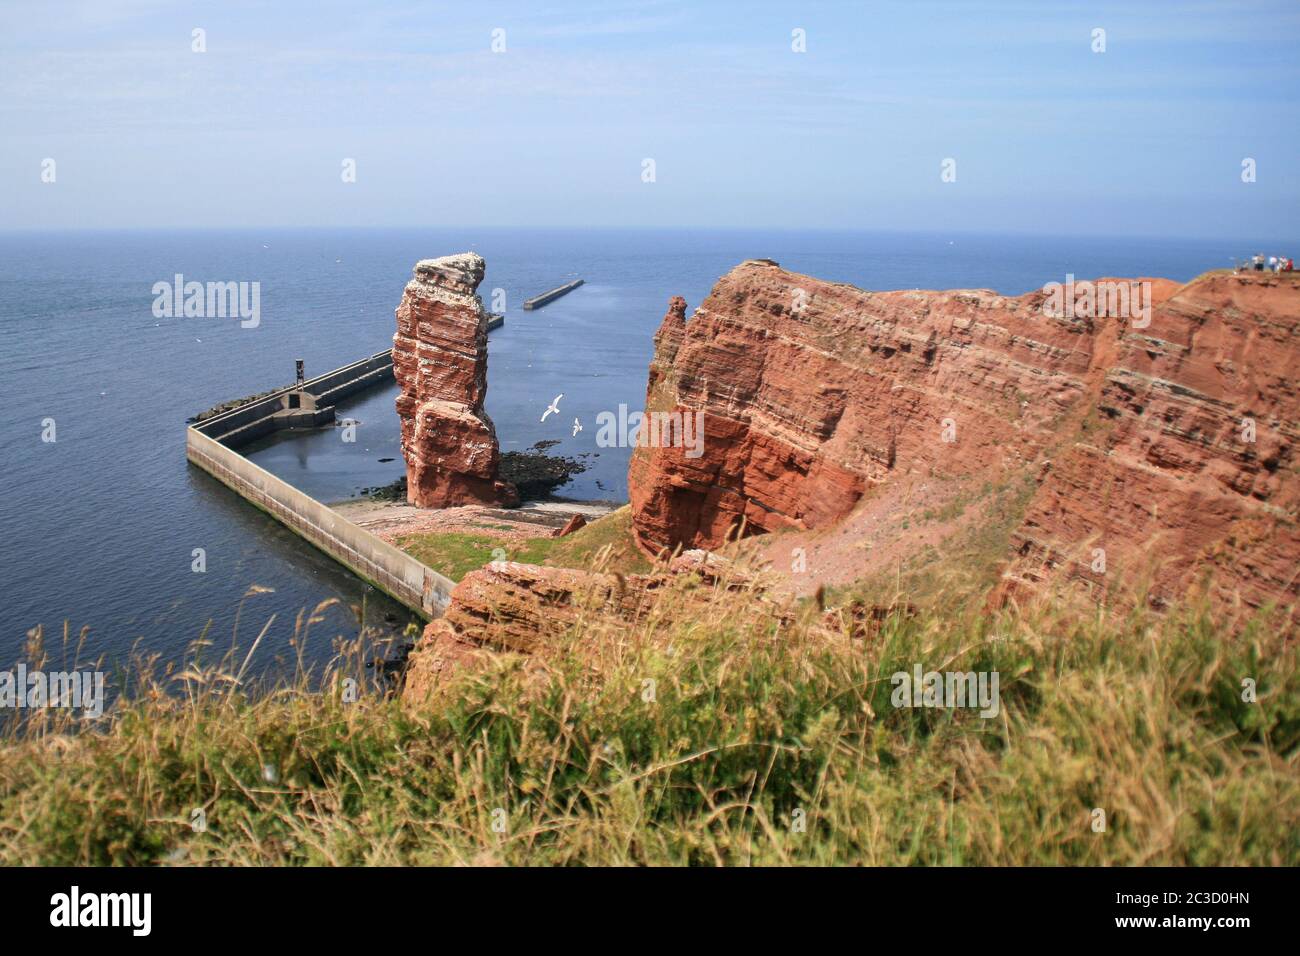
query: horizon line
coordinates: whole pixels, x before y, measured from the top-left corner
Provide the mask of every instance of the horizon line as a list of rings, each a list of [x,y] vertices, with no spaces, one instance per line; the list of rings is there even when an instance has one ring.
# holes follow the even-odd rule
[[[362,232],[444,230],[543,231],[711,232],[742,233],[749,232],[855,234],[998,238],[1041,238],[1100,240],[1133,240],[1254,243],[1263,242],[1299,242],[1300,237],[1223,235],[1200,235],[1115,232],[1111,233],[1085,232],[1070,233],[1027,230],[979,230],[966,227],[948,230],[927,229],[873,228],[840,226],[734,225],[704,226],[699,225],[519,224],[460,224],[399,225],[273,225],[183,226],[161,225],[105,226],[0,227],[0,237],[32,235],[48,236],[95,233],[231,233],[269,231],[333,232],[350,231]]]

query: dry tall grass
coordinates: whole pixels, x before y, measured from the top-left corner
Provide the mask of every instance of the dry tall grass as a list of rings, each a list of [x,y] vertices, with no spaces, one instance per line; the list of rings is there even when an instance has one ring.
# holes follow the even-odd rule
[[[1186,607],[1164,616],[1082,614],[1051,602],[992,615],[976,608],[890,617],[879,635],[866,639],[822,630],[815,606],[761,607],[752,593],[718,589],[689,620],[674,615],[671,590],[648,620],[629,629],[584,616],[565,647],[543,659],[502,657],[488,670],[462,676],[437,712],[413,712],[383,690],[363,662],[373,652],[355,642],[324,672],[272,687],[248,687],[239,655],[174,673],[144,665],[101,725],[73,735],[59,716],[9,723],[0,753],[0,861],[9,864],[1295,864],[1300,861],[1300,691],[1293,634],[1273,626],[1283,614],[1216,622],[1204,608]],[[992,720],[970,710],[894,708],[890,675],[920,664],[927,670],[998,671],[1002,711]],[[1242,700],[1247,677],[1257,684],[1257,702]],[[347,678],[358,681],[359,699],[344,701]],[[1105,811],[1105,830],[1094,830],[1097,809]]]

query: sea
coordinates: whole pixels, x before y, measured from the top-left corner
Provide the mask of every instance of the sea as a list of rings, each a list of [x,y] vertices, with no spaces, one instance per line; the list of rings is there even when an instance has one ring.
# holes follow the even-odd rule
[[[487,275],[479,291],[488,307],[506,314],[505,327],[490,333],[487,407],[504,451],[526,451],[541,441],[589,466],[556,493],[577,500],[626,501],[629,449],[597,447],[597,415],[642,408],[653,336],[674,294],[697,306],[720,276],[746,258],[771,258],[790,270],[874,290],[980,288],[1015,295],[1075,276],[1160,276],[1184,281],[1258,251],[1232,240],[1067,238],[853,232],[433,228],[427,229],[63,232],[0,233],[0,381],[3,385],[0,476],[0,668],[22,658],[35,634],[57,649],[69,635],[82,661],[101,660],[115,669],[145,658],[176,664],[195,652],[196,643],[247,647],[265,629],[253,666],[272,668],[295,656],[295,621],[327,601],[312,627],[306,657],[328,657],[336,640],[355,638],[362,627],[398,634],[412,615],[186,461],[186,418],[217,403],[291,383],[299,359],[310,377],[387,348],[394,332],[394,312],[415,261],[471,249],[486,257]],[[404,473],[392,385],[343,402],[338,415],[357,421],[355,441],[343,442],[340,427],[273,436],[245,451],[254,461],[321,501],[345,501]],[[155,287],[183,281],[258,283],[259,319],[157,316]],[[524,299],[578,277],[586,284],[540,310],[522,311]],[[558,394],[560,414],[540,418]]]

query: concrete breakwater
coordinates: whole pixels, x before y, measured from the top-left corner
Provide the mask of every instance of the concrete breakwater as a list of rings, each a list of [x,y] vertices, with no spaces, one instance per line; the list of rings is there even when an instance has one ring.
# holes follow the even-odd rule
[[[237,447],[282,428],[316,427],[334,421],[336,402],[361,391],[393,380],[392,350],[388,349],[293,386],[289,386],[252,400],[194,424],[193,428],[231,448]]]
[[[391,349],[239,406],[187,427],[186,452],[188,460],[358,575],[428,620],[442,614],[455,583],[243,457],[235,448],[257,437],[282,428],[307,427],[333,420],[336,401],[393,378]]]
[[[523,303],[522,309],[527,310],[539,308],[577,288],[585,283],[583,279],[578,279],[550,290],[527,300]]]

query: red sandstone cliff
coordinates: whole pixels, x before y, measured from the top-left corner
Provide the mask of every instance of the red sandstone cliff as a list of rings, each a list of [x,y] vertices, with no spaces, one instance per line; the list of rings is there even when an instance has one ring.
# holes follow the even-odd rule
[[[688,322],[680,299],[675,301],[656,338],[647,409],[704,412],[705,453],[692,461],[684,448],[637,448],[629,473],[637,539],[646,547],[718,547],[743,515],[751,532],[825,527],[846,517],[872,490],[919,465],[953,476],[1030,458],[1054,434],[1054,419],[1081,399],[1114,342],[1115,328],[1097,329],[1087,321],[1048,320],[1043,314],[1041,293],[1009,299],[985,290],[873,293],[788,272],[765,260],[750,260],[723,277]]]
[[[1182,594],[1200,571],[1214,569],[1218,596],[1240,595],[1245,602],[1296,601],[1299,555],[1294,448],[1300,402],[1286,372],[1300,357],[1300,292],[1291,277],[1210,275],[1185,286],[1152,279],[1150,325],[1116,317],[1051,317],[1040,292],[1009,298],[984,290],[869,292],[796,274],[761,259],[744,263],[722,278],[690,319],[676,298],[658,333],[648,386],[647,411],[704,413],[704,453],[693,459],[685,447],[638,447],[628,473],[636,539],[644,549],[720,546],[744,518],[747,534],[785,530],[825,566],[808,568],[807,580],[838,583],[942,541],[910,522],[915,503],[953,501],[957,490],[1027,480],[1034,486],[1009,554],[1008,584],[1035,584],[1062,572],[1081,578],[1102,546],[1108,571],[1091,574],[1102,595],[1139,567],[1150,571],[1154,604]],[[1248,417],[1257,423],[1254,444],[1234,440]]]
[[[1010,592],[1061,575],[1083,582],[1100,596],[1132,583],[1148,589],[1147,601],[1159,608],[1205,582],[1217,604],[1239,600],[1248,607],[1300,601],[1300,488],[1295,451],[1300,432],[1300,392],[1294,375],[1300,355],[1300,287],[1293,277],[1214,274],[1187,285],[1154,310],[1149,328],[1123,335],[1080,434],[1051,465],[1011,541],[1017,560],[1006,575]]]
[[[679,555],[666,567],[660,566],[651,574],[616,574],[497,561],[466,575],[452,592],[445,614],[429,624],[415,645],[405,673],[403,696],[408,703],[421,704],[433,698],[446,674],[487,664],[495,652],[521,653],[543,659],[554,653],[572,653],[580,644],[592,667],[627,637],[628,633],[652,615],[663,597],[676,615],[703,615],[721,592],[745,592],[745,613],[770,616],[788,623],[788,618],[766,598],[761,577],[707,552],[695,551]]]
[[[473,252],[419,261],[397,309],[393,353],[394,373],[401,390],[395,405],[401,420],[401,448],[407,464],[408,501],[420,507],[441,508],[473,503],[517,504],[518,497],[513,486],[498,479],[499,447],[494,427],[484,408],[487,385],[487,316],[476,290],[485,272],[484,260]]]

